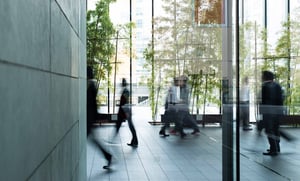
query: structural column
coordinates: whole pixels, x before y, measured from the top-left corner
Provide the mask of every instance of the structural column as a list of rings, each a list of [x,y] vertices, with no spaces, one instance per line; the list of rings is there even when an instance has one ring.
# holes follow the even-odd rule
[[[222,177],[224,181],[230,181],[234,180],[234,176],[233,143],[233,105],[232,107],[233,101],[233,93],[232,56],[232,0],[226,0],[225,3],[225,24],[222,29],[222,102],[223,106],[222,121]]]

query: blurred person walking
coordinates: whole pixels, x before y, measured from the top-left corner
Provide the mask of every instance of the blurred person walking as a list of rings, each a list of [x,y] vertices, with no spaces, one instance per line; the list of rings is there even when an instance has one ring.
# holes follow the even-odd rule
[[[93,71],[91,67],[88,67],[87,70],[87,118],[87,137],[102,153],[107,161],[107,165],[103,166],[103,169],[109,169],[111,165],[112,155],[104,148],[102,143],[96,138],[95,134],[95,130],[93,126],[97,118],[98,113],[97,108],[97,103],[96,99],[97,95],[97,90],[93,74]]]
[[[133,147],[137,147],[138,145],[138,140],[135,128],[133,123],[132,116],[132,112],[131,105],[129,100],[130,96],[130,93],[127,87],[127,82],[125,78],[123,78],[122,81],[122,85],[123,89],[121,94],[119,108],[117,117],[118,117],[116,124],[116,130],[115,135],[117,135],[122,124],[122,122],[126,121],[126,120],[128,121],[128,125],[132,135],[131,143],[126,144]]]
[[[263,155],[268,155],[273,156],[277,155],[280,151],[280,144],[279,146],[280,138],[279,123],[280,119],[283,114],[283,95],[281,86],[276,82],[274,80],[274,75],[272,72],[268,71],[263,71],[262,74],[262,83],[261,98],[260,113],[261,113],[263,117],[261,121],[259,122],[258,127],[258,131],[265,129],[270,147],[266,152],[263,152]]]
[[[174,77],[173,80],[172,84],[169,88],[167,94],[164,106],[165,108],[163,120],[163,125],[160,130],[158,134],[165,137],[170,135],[168,134],[166,134],[166,129],[169,129],[170,127],[170,123],[173,122],[176,124],[176,111],[175,106],[171,106],[174,105],[176,103],[176,99],[177,91],[176,87],[178,83],[178,82]],[[175,133],[176,133],[175,129],[171,131]]]
[[[183,76],[185,75],[181,76],[180,76],[179,80],[180,94],[180,101],[182,105],[183,103],[183,107],[180,111],[181,115],[182,113],[184,117],[183,120],[183,124],[186,125],[190,126],[193,130],[192,135],[198,135],[200,132],[198,125],[196,121],[192,116],[190,113],[189,106],[189,95],[190,97],[188,85],[188,80],[187,76]]]
[[[252,129],[249,123],[249,111],[250,93],[249,82],[248,77],[244,77],[241,88],[240,93],[240,118],[242,121],[243,130],[245,131],[252,130]]]
[[[186,134],[183,128],[184,124],[184,120],[187,116],[186,108],[185,104],[181,101],[180,96],[181,91],[180,90],[180,78],[176,77],[173,79],[173,83],[172,85],[168,90],[167,97],[165,105],[165,115],[164,113],[165,118],[165,122],[160,131],[159,134],[163,136],[167,136],[169,135],[165,133],[166,128],[168,128],[170,124],[170,122],[174,122],[175,124],[174,130],[172,132],[174,133],[179,132],[182,139],[183,138],[187,135]]]

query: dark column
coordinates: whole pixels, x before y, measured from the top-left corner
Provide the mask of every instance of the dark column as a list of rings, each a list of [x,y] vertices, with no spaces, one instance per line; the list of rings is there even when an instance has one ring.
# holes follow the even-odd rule
[[[233,101],[232,94],[233,96],[232,79],[232,49],[232,0],[227,0],[225,4],[227,11],[225,15],[225,25],[222,29],[222,88],[222,103],[223,107],[222,120],[222,175],[223,181],[230,181],[234,180],[233,147],[233,107],[232,105]]]

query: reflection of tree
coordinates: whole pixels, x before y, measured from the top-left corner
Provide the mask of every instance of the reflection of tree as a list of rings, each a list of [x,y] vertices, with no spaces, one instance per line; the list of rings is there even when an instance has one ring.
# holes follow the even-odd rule
[[[195,1],[196,11],[198,11],[194,14],[199,17],[196,17],[196,19],[197,23],[202,24],[223,24],[224,22],[223,13],[224,15],[223,6],[223,0],[197,0]]]
[[[279,82],[284,90],[285,98],[285,105],[289,108],[287,113],[294,114],[300,114],[300,83],[299,65],[300,57],[299,59],[300,35],[300,28],[299,17],[295,17],[295,19],[289,19],[285,22],[282,23],[282,29],[278,32],[279,34],[275,47],[275,51],[270,48],[272,46],[267,41],[268,37],[267,30],[258,26],[253,22],[246,22],[240,28],[240,46],[239,44],[240,52],[245,55],[240,57],[241,60],[240,75],[250,75],[255,72],[254,76],[255,83],[254,87],[256,95],[260,91],[256,88],[261,85],[259,74],[261,70],[269,70],[276,74],[276,82]],[[254,62],[246,62],[247,57],[254,57]],[[259,97],[255,97],[254,101],[259,100]],[[255,50],[251,51],[251,47],[255,47]],[[255,33],[254,35],[250,35],[251,31]],[[250,67],[254,64],[254,70]]]
[[[154,19],[154,34],[153,38],[154,48],[150,46],[144,51],[144,56],[147,62],[145,68],[151,70],[154,75],[152,79],[146,79],[150,88],[151,85],[151,97],[150,101],[154,115],[155,106],[163,104],[165,99],[164,95],[160,93],[161,88],[167,88],[170,80],[174,77],[182,75],[190,76],[201,74],[200,71],[203,70],[207,73],[211,73],[211,71],[215,71],[215,77],[206,77],[205,75],[201,76],[197,79],[198,83],[193,84],[193,79],[190,79],[193,89],[191,99],[198,99],[193,106],[200,107],[204,104],[204,96],[207,103],[220,104],[219,100],[214,98],[218,97],[216,91],[220,85],[220,79],[221,69],[222,37],[221,27],[204,27],[194,26],[193,14],[190,13],[193,9],[190,3],[190,0],[174,0],[170,2],[169,0],[162,0],[163,4],[162,7],[165,13],[161,16]],[[204,84],[200,84],[200,82],[204,82]],[[204,86],[207,81],[206,87]]]

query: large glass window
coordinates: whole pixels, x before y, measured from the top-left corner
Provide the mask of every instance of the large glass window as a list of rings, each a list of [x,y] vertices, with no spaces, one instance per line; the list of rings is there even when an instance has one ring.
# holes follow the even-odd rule
[[[206,156],[196,153],[195,160],[200,161],[204,160],[213,176],[204,176],[209,179],[238,180],[284,180],[295,179],[297,166],[291,164],[297,157],[288,139],[283,139],[280,135],[275,135],[277,145],[281,145],[280,155],[268,155],[270,137],[270,133],[258,132],[258,126],[266,118],[266,114],[261,112],[262,96],[262,72],[267,70],[275,74],[274,80],[281,85],[284,102],[282,106],[282,120],[279,125],[280,129],[289,133],[295,122],[299,125],[300,119],[300,76],[299,72],[300,26],[300,1],[275,0],[193,0],[177,0],[133,1],[132,8],[130,13],[128,1],[116,1],[110,9],[121,9],[120,14],[113,10],[112,19],[116,25],[129,23],[129,15],[132,15],[132,39],[129,43],[129,30],[123,40],[120,39],[113,67],[115,72],[108,79],[120,81],[122,77],[130,78],[133,89],[133,104],[143,103],[151,108],[151,120],[162,125],[165,114],[169,90],[174,89],[176,93],[175,97],[182,101],[184,91],[188,92],[188,113],[196,122],[203,132],[205,143],[209,150]],[[192,153],[201,144],[185,148]],[[174,104],[181,102],[168,102]],[[121,89],[115,86],[115,90]],[[213,160],[213,166],[209,159]]]

